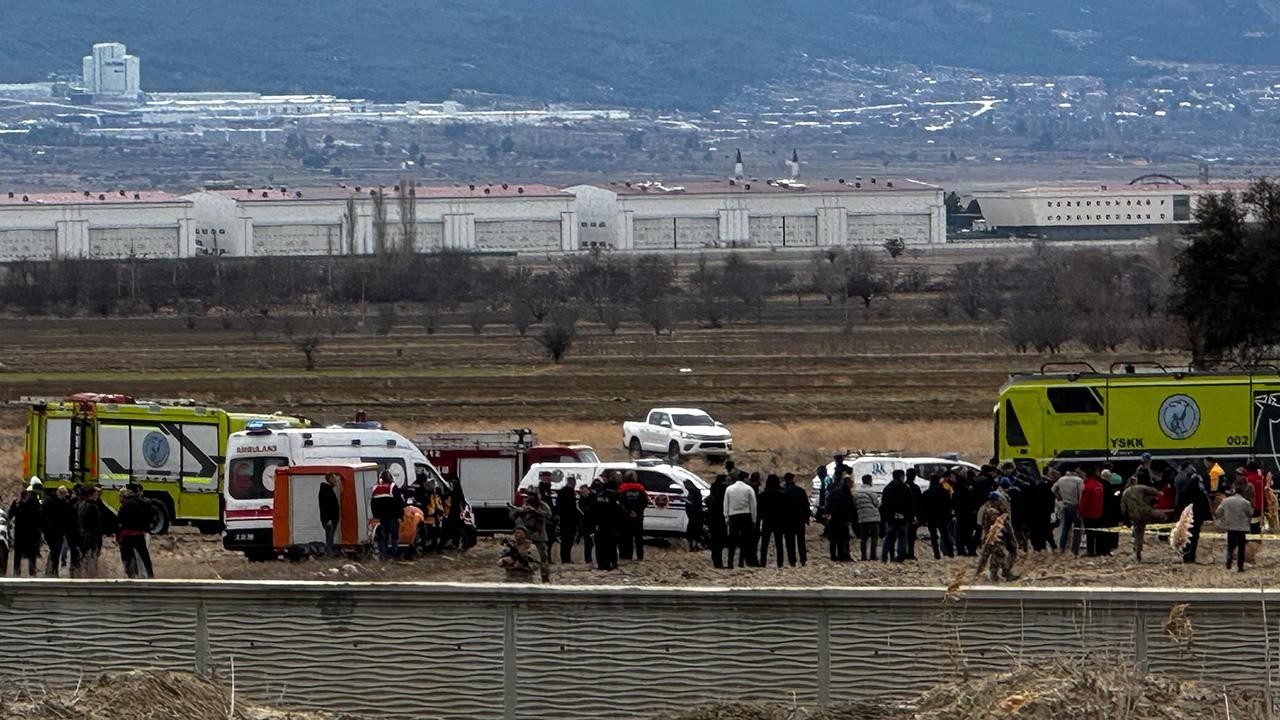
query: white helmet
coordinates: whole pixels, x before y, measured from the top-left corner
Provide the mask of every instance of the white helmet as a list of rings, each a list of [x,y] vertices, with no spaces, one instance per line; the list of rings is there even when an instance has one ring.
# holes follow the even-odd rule
[[[43,488],[43,484],[41,480],[38,476],[33,476],[29,479],[28,491],[35,491]]]

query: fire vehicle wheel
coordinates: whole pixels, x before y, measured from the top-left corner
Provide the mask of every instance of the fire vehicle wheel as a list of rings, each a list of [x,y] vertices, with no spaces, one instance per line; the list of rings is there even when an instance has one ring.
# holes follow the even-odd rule
[[[171,522],[171,514],[166,503],[155,498],[148,498],[147,501],[152,510],[152,524],[150,528],[150,534],[155,535],[162,535],[168,532]]]

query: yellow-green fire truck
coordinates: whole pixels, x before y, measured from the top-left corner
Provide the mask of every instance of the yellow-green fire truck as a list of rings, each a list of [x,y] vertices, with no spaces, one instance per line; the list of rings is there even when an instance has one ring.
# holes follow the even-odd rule
[[[1001,390],[994,412],[996,456],[1002,461],[1046,463],[1054,461],[1123,462],[1136,460],[1145,452],[1155,459],[1174,460],[1214,457],[1233,467],[1254,459],[1274,469],[1280,455],[1280,372],[1273,368],[1240,368],[1235,371],[1188,371],[1117,363],[1104,373],[1082,363],[1079,369],[1051,371],[1045,366],[1037,373],[1013,375]]]
[[[104,503],[118,509],[118,491],[130,482],[140,485],[156,512],[153,532],[162,533],[173,523],[193,525],[208,534],[222,530],[221,497],[227,437],[255,422],[277,427],[300,427],[306,424],[302,419],[275,414],[234,413],[184,400],[143,401],[120,395],[84,393],[57,400],[25,398],[29,407],[23,458],[24,478],[39,477],[47,490],[63,485],[100,484]]]

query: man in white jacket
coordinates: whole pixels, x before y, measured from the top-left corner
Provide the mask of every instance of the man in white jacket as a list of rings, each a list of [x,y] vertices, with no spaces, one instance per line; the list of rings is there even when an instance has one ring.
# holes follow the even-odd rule
[[[729,540],[728,568],[734,567],[734,559],[735,549],[739,552],[738,567],[744,567],[748,564],[754,542],[754,532],[757,513],[757,503],[755,490],[741,478],[745,477],[740,475],[737,480],[726,489],[724,497],[724,515],[727,521]]]

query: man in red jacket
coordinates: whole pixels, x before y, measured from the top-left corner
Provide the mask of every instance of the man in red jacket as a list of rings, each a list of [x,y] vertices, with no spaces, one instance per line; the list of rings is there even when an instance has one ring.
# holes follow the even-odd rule
[[[1253,507],[1253,518],[1250,528],[1251,533],[1261,533],[1261,518],[1265,511],[1266,489],[1266,482],[1259,465],[1256,461],[1251,461],[1246,464],[1245,471],[1245,478],[1252,489],[1253,493],[1252,503]]]
[[[618,488],[618,496],[621,507],[624,524],[623,538],[620,543],[620,554],[623,559],[631,559],[633,549],[636,559],[642,561],[644,557],[643,537],[645,512],[649,504],[649,497],[643,485],[639,482],[635,471],[627,471],[624,476],[624,481]]]
[[[1086,555],[1092,557],[1098,554],[1100,546],[1100,534],[1094,529],[1102,527],[1101,522],[1104,512],[1104,491],[1096,469],[1090,467],[1080,495],[1079,512],[1086,530]]]

